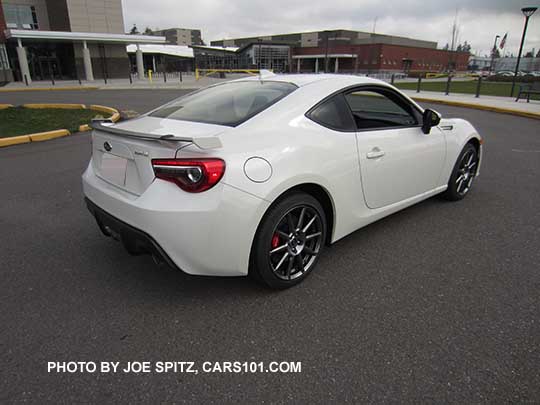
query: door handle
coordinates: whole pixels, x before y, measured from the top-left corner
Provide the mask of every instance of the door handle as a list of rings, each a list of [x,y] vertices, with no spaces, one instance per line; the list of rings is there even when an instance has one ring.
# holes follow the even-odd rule
[[[385,155],[385,152],[381,150],[377,147],[376,147],[366,154],[366,157],[369,159],[374,159],[382,157]]]

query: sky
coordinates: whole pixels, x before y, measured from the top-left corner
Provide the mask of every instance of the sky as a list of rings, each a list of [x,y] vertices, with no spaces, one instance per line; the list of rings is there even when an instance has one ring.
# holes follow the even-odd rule
[[[520,10],[524,6],[535,5],[540,6],[540,0],[527,1],[517,0],[322,0],[166,0],[122,0],[126,31],[136,24],[140,32],[146,27],[161,29],[175,27],[201,29],[204,42],[208,44],[213,40],[249,36],[258,36],[292,32],[313,31],[339,28],[398,35],[438,42],[440,48],[451,41],[452,26],[457,14],[457,24],[459,31],[459,42],[467,41],[472,47],[472,51],[480,55],[489,54],[496,34],[502,36],[508,31],[508,37],[504,51],[517,54],[525,19]],[[530,18],[524,50],[529,52],[533,47],[537,53],[540,48],[540,10]]]

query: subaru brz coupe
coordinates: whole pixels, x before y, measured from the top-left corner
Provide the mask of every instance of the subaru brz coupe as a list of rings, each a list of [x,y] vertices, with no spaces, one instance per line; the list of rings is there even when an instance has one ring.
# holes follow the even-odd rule
[[[297,284],[313,271],[325,247],[368,224],[437,194],[441,194],[449,200],[461,200],[468,194],[479,171],[482,154],[482,139],[470,123],[462,119],[444,119],[435,111],[421,107],[394,87],[382,81],[358,76],[320,74],[304,75],[276,75],[268,73],[218,84],[188,94],[137,118],[114,124],[105,120],[92,122],[92,158],[82,178],[86,202],[103,233],[121,241],[131,254],[150,253],[158,260],[192,275],[233,276],[250,275],[273,288],[285,288]]]

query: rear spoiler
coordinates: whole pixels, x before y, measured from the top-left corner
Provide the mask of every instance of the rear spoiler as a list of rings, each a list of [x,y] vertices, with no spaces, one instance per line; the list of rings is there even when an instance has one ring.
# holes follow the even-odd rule
[[[151,136],[147,134],[113,127],[103,124],[114,124],[110,119],[93,119],[90,124],[90,127],[96,130],[116,135],[153,141],[163,141],[186,142],[193,144],[201,149],[215,149],[223,147],[218,137],[201,137],[197,138],[189,137],[180,137],[170,134],[158,136]]]

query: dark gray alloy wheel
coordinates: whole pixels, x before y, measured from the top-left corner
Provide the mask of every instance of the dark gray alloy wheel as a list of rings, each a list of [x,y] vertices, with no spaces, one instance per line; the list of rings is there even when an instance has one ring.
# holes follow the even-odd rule
[[[478,153],[475,147],[471,144],[467,144],[462,151],[456,163],[448,184],[448,188],[444,194],[446,198],[452,201],[462,200],[470,190],[478,168]]]
[[[257,278],[274,288],[286,288],[296,284],[308,275],[315,266],[323,248],[326,234],[326,223],[323,209],[318,201],[308,194],[298,193],[284,199],[271,210],[264,219],[254,246],[254,260],[257,274]]]

